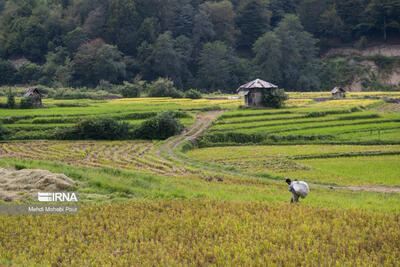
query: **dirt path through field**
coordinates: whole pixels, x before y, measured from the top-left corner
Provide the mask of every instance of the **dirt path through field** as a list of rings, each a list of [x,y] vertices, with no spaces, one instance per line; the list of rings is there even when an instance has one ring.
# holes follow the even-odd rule
[[[362,191],[370,192],[383,193],[400,193],[400,187],[380,186],[368,186],[364,185],[356,186],[333,186],[317,184],[310,184],[313,186],[325,187],[334,190],[341,190]]]
[[[183,132],[178,136],[171,138],[157,149],[155,151],[156,154],[161,157],[165,157],[165,153],[170,157],[176,160],[181,161],[181,159],[177,157],[174,153],[174,151],[178,146],[187,141],[193,141],[210,126],[213,121],[216,117],[224,112],[220,110],[201,114],[198,114],[194,123],[191,128]],[[167,161],[168,159],[163,158]]]
[[[208,128],[216,117],[225,111],[214,111],[207,113],[199,114],[191,128],[182,133],[178,136],[171,138],[157,149],[155,151],[156,155],[163,159],[167,161],[171,159],[181,164],[190,166],[192,164],[190,162],[186,162],[184,158],[178,156],[173,152],[184,142],[189,141],[193,141]],[[400,187],[382,186],[369,186],[365,185],[349,186],[333,186],[329,185],[317,184],[310,183],[310,186],[315,187],[319,187],[328,188],[334,190],[342,190],[361,191],[383,193],[400,193]],[[250,174],[246,175],[232,170],[224,170],[223,172],[233,175],[238,176],[253,176]],[[204,165],[204,169],[209,169],[210,166]]]

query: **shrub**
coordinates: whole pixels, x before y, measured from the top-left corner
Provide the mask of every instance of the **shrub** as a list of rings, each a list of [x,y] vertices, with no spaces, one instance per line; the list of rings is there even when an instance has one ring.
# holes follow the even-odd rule
[[[134,134],[136,138],[143,139],[149,139],[151,140],[156,139],[163,140],[168,138],[179,133],[183,128],[180,122],[176,118],[173,112],[164,112],[159,114],[155,117],[145,121],[136,129]]]
[[[166,97],[179,98],[183,98],[183,92],[182,92],[178,90],[174,87],[173,81],[169,80],[170,79],[159,78],[159,79],[153,82],[147,86],[147,88],[149,92],[148,96],[151,97]]]
[[[100,80],[98,85],[96,87],[96,91],[107,91],[107,92],[111,91],[112,87],[112,85],[109,81],[105,80],[101,79],[103,80]]]
[[[91,118],[80,122],[72,128],[60,130],[57,135],[61,139],[84,139],[107,140],[112,140],[125,139],[129,137],[129,124],[125,122],[119,122],[112,118],[108,117],[103,117],[101,118]]]
[[[262,93],[262,105],[266,107],[279,108],[283,106],[284,101],[288,99],[288,97],[284,90],[279,88],[272,88],[269,90],[263,90]]]
[[[8,134],[9,134],[9,131],[5,126],[4,127],[0,121],[0,140],[4,140],[6,139]]]
[[[143,83],[138,83],[132,84],[127,82],[123,82],[125,83],[121,86],[120,87],[120,91],[123,97],[126,98],[133,98],[140,97],[140,94],[143,88]]]
[[[23,97],[20,102],[20,108],[23,109],[29,109],[33,108],[33,104],[34,104],[32,99],[28,97]]]
[[[11,109],[13,109],[15,106],[15,98],[10,88],[7,95],[7,107]]]
[[[196,99],[201,99],[202,97],[201,93],[198,91],[194,89],[191,89],[186,92],[185,93],[185,98]]]

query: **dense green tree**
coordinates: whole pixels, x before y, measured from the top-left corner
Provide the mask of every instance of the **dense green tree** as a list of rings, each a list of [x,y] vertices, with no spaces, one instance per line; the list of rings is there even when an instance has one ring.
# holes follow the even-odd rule
[[[158,76],[167,77],[171,78],[177,86],[178,88],[182,88],[182,79],[185,78],[185,74],[188,68],[187,64],[190,58],[191,45],[190,40],[183,36],[178,37],[178,41],[173,38],[171,32],[166,32],[160,35],[159,36],[154,46],[152,57],[154,64],[154,70]]]
[[[199,64],[200,64],[199,75],[200,80],[199,85],[203,88],[207,88],[212,90],[216,90],[233,91],[232,85],[233,87],[236,81],[237,83],[237,78],[233,75],[232,70],[234,66],[238,63],[233,50],[224,43],[220,41],[214,41],[216,42],[206,43],[200,53]]]
[[[259,76],[292,90],[314,90],[320,86],[319,77],[326,69],[317,56],[316,45],[324,51],[334,46],[347,46],[364,47],[371,41],[396,39],[400,34],[400,2],[396,0],[166,0],[0,0],[0,72],[5,74],[0,79],[0,83],[39,82],[50,86],[83,86],[96,87],[100,79],[119,84],[138,75],[149,82],[160,76],[171,78],[177,87],[184,90],[193,87],[231,91],[246,80]],[[26,59],[36,64],[27,63],[15,73],[8,60],[19,62]],[[92,42],[97,39],[105,40],[102,46],[96,48]],[[290,14],[298,16],[300,20],[287,18]]]
[[[286,14],[295,14],[297,10],[300,0],[270,0],[269,3],[269,10],[272,12],[271,23],[272,26],[276,26],[280,21]]]
[[[200,10],[201,10],[207,13],[213,25],[213,28],[215,32],[215,39],[223,41],[231,45],[235,44],[235,36],[238,32],[235,26],[234,19],[235,21],[235,14],[232,3],[226,0],[219,2],[213,2],[209,1],[204,3],[200,6]]]
[[[215,34],[214,27],[209,15],[205,10],[201,9],[200,9],[194,18],[193,39],[193,44],[198,44],[204,42],[208,42],[212,40],[215,36]]]
[[[117,45],[120,50],[125,53],[130,54],[135,54],[136,48],[130,44],[135,43],[136,32],[140,24],[140,17],[137,11],[135,1],[127,0],[109,0],[109,5],[107,17],[106,32],[106,40],[110,43]]]
[[[155,42],[161,30],[161,27],[157,18],[153,17],[149,18],[144,19],[139,28],[137,32],[137,35],[136,40],[137,44],[140,44],[145,41],[151,44]]]
[[[259,71],[263,78],[269,79],[281,87],[292,90],[315,90],[319,83],[318,79],[314,72],[316,57],[317,54],[316,41],[311,35],[304,30],[298,17],[289,14],[285,16],[283,20],[278,25],[273,32],[268,32],[257,40],[253,48],[255,55],[254,61],[259,68]]]
[[[54,85],[55,82],[61,82],[57,80],[57,76],[56,74],[60,68],[64,68],[62,67],[67,63],[69,59],[69,55],[68,50],[64,47],[57,47],[53,52],[49,52],[46,56],[46,63],[43,67],[43,76],[40,80],[42,85],[43,84],[50,85]]]
[[[88,84],[95,87],[101,79],[114,83],[118,83],[122,81],[126,74],[125,69],[125,64],[124,64],[121,52],[114,46],[105,44],[102,39],[97,39],[82,45],[78,50],[74,57],[72,66],[73,72],[73,76],[76,81],[77,85],[81,85]]]
[[[103,37],[104,35],[106,24],[106,8],[102,5],[97,8],[91,11],[88,15],[83,25],[83,28],[89,37],[94,38],[99,37]]]
[[[279,83],[282,81],[281,68],[283,63],[282,60],[282,54],[281,48],[282,46],[281,41],[278,37],[275,32],[267,32],[255,42],[253,49],[255,56],[253,62],[258,67],[259,71],[259,76],[273,83]]]
[[[371,1],[366,8],[364,21],[357,27],[363,27],[367,32],[371,30],[378,30],[382,35],[384,41],[387,41],[388,32],[389,28],[400,32],[400,2],[397,0],[371,0]]]
[[[37,83],[42,76],[42,67],[34,63],[28,62],[23,62],[17,69],[16,77],[16,81],[19,83],[28,84],[33,84]]]
[[[11,84],[15,81],[16,70],[11,62],[7,60],[4,60],[0,59],[0,85]]]
[[[146,41],[143,41],[137,49],[137,55],[136,59],[137,61],[137,65],[141,74],[145,80],[152,80],[156,78],[158,76],[154,73],[153,66],[154,68],[153,60],[153,56],[154,46]]]
[[[183,35],[189,37],[191,37],[193,28],[194,13],[194,8],[189,4],[185,4],[177,9],[175,16],[174,27],[174,31],[173,31],[175,36]]]
[[[68,49],[70,53],[74,53],[81,45],[89,41],[88,33],[82,28],[78,27],[72,31],[68,32],[64,37],[63,40],[65,45]]]
[[[271,13],[268,9],[268,2],[264,0],[246,0],[239,5],[238,15],[236,19],[236,23],[240,31],[240,36],[238,42],[239,45],[243,48],[249,49],[257,39],[269,29]]]

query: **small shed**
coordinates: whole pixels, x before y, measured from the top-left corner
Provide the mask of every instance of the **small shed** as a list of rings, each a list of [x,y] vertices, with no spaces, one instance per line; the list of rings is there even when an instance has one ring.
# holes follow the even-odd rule
[[[261,101],[262,103],[262,90],[269,90],[273,88],[278,88],[278,86],[260,79],[256,79],[256,80],[251,81],[241,86],[237,89],[238,94],[240,95],[244,95],[245,97],[245,105],[248,106],[262,106]]]
[[[34,108],[38,108],[42,106],[42,95],[37,88],[29,88],[27,92],[24,95],[25,98],[30,98],[32,100],[33,106]]]
[[[332,97],[335,99],[339,99],[347,97],[345,95],[346,91],[341,87],[336,87],[330,92],[332,93]]]

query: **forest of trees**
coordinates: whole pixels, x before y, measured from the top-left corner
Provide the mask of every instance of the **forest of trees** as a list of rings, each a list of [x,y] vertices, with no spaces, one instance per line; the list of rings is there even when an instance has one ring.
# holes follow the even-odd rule
[[[321,83],[332,66],[323,63],[320,58],[321,52],[335,46],[346,44],[365,46],[371,39],[383,42],[400,35],[400,0],[231,0],[215,1],[193,0],[0,0],[0,84],[39,84],[55,87],[95,87],[103,80],[115,85],[136,79],[151,81],[161,77],[167,77],[172,80],[177,88],[184,90],[193,88],[231,92],[243,83],[258,76],[289,90],[307,91],[323,89],[327,85]]]

